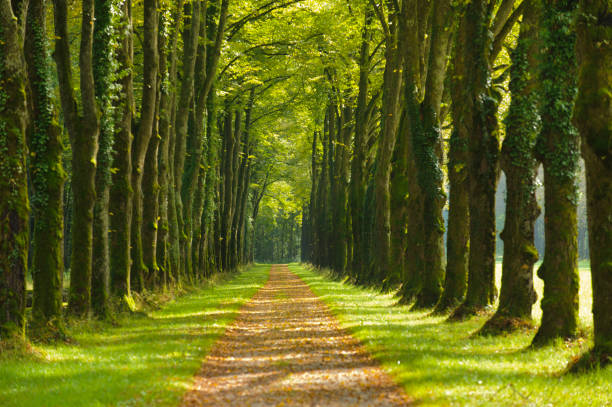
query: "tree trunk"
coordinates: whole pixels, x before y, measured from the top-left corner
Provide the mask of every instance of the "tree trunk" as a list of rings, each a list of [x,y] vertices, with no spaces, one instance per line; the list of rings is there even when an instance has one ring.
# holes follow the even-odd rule
[[[359,87],[357,101],[353,147],[353,153],[351,161],[350,192],[350,203],[351,225],[353,246],[352,251],[352,261],[350,267],[349,274],[355,281],[362,272],[364,266],[363,254],[364,250],[363,243],[363,224],[362,220],[366,182],[365,177],[365,154],[368,123],[367,122],[367,103],[369,84],[370,56],[370,43],[372,39],[372,33],[370,26],[373,16],[371,6],[367,5],[365,13],[359,64]],[[310,207],[312,208],[312,198]]]
[[[465,56],[465,49],[468,45],[468,35],[465,27],[466,21],[462,18],[456,37],[453,56],[453,70],[451,80],[452,109],[451,111],[454,128],[450,138],[449,147],[449,160],[447,166],[449,182],[449,205],[447,239],[447,260],[443,293],[436,307],[435,312],[442,313],[453,309],[463,302],[467,286],[468,270],[468,262],[470,247],[469,243],[470,239],[469,228],[470,221],[468,183],[469,185],[468,158],[468,142],[469,132],[467,122],[467,117],[472,105],[472,101],[468,96],[467,82],[469,77]]]
[[[29,132],[30,170],[32,190],[32,209],[34,220],[33,240],[31,249],[32,263],[31,269],[33,280],[32,329],[30,336],[45,339],[62,338],[65,334],[62,319],[63,240],[63,187],[66,175],[62,167],[62,132],[57,120],[57,112],[54,104],[53,95],[50,91],[51,71],[46,61],[47,55],[46,0],[30,0],[28,9],[24,51],[28,68],[28,76],[30,88],[30,97],[31,119]]]
[[[538,258],[538,254],[534,244],[534,230],[535,222],[540,212],[536,199],[536,185],[537,165],[533,150],[539,127],[538,105],[535,89],[537,85],[536,76],[538,60],[538,12],[536,4],[528,4],[523,17],[518,43],[511,56],[512,60],[510,86],[512,99],[506,119],[506,136],[503,142],[501,164],[506,176],[507,189],[505,223],[501,236],[504,242],[504,250],[502,270],[502,281],[499,306],[495,314],[479,332],[483,334],[495,334],[512,331],[530,325],[532,309],[537,297],[533,283],[533,267]]]
[[[28,115],[26,97],[27,70],[23,52],[23,33],[17,17],[24,17],[15,14],[9,0],[0,0],[0,78],[0,197],[0,273],[0,340],[15,337],[25,338],[25,289],[29,233],[28,228],[29,206],[28,202],[26,156],[27,152],[26,141],[26,129]]]
[[[132,255],[131,284],[135,290],[140,291],[145,290],[145,278],[149,272],[153,273],[156,270],[149,270],[144,262],[143,255],[143,241],[142,237],[143,219],[143,179],[145,168],[145,160],[149,143],[153,134],[157,100],[157,81],[159,65],[158,38],[158,25],[159,21],[157,7],[157,0],[144,0],[143,6],[144,16],[143,41],[143,88],[141,113],[137,131],[133,141],[132,158],[133,162],[132,171],[132,188],[134,192],[132,223]],[[154,255],[150,260],[156,265]],[[158,157],[151,157],[153,161]]]
[[[88,316],[91,304],[91,299],[93,220],[93,212],[96,199],[95,186],[96,161],[98,148],[99,118],[95,90],[92,48],[93,48],[94,0],[83,0],[82,5],[82,13],[80,51],[79,57],[82,116],[77,112],[77,104],[73,89],[68,27],[68,10],[66,0],[54,0],[54,15],[56,43],[55,54],[64,119],[69,133],[72,146],[72,179],[73,205],[72,242],[79,247],[72,251],[70,268],[71,278],[69,304],[69,312],[84,317]]]
[[[109,233],[110,249],[110,268],[111,292],[114,297],[124,300],[130,297],[130,272],[131,258],[130,254],[133,195],[131,184],[132,162],[131,154],[132,144],[132,116],[134,109],[134,101],[132,68],[133,52],[133,40],[132,15],[131,0],[124,0],[121,5],[121,28],[120,45],[117,51],[118,55],[119,69],[125,73],[119,81],[123,95],[121,102],[117,106],[118,111],[114,144],[113,166],[116,170],[112,173],[112,183],[110,191],[110,229]]]
[[[93,240],[92,285],[92,310],[99,318],[105,318],[109,316],[109,285],[110,279],[109,222],[109,207],[113,145],[114,139],[114,124],[115,114],[111,99],[112,61],[114,57],[111,43],[113,35],[111,1],[107,0],[95,0],[95,17],[93,50],[95,90],[98,103],[101,108],[99,143],[99,149],[97,155],[97,165],[95,182],[96,198],[94,209]]]
[[[485,0],[477,0],[467,5],[465,26],[467,38],[471,39],[472,44],[466,48],[465,60],[467,68],[476,70],[467,78],[468,97],[471,101],[467,115],[469,158],[468,166],[469,176],[470,250],[468,265],[468,286],[465,301],[453,312],[452,319],[462,319],[480,312],[493,304],[496,294],[494,278],[495,272],[495,245],[496,241],[495,216],[495,193],[499,168],[498,157],[499,153],[498,126],[496,117],[498,101],[491,89],[488,55],[489,44],[488,27],[489,17]]]
[[[608,0],[590,1],[581,0],[580,5],[581,19],[579,23],[577,49],[580,60],[580,68],[578,98],[576,102],[575,119],[582,138],[582,155],[585,161],[587,180],[587,201],[589,228],[589,238],[593,294],[594,338],[594,348],[583,359],[588,367],[601,366],[610,364],[612,356],[612,270],[612,146],[610,142],[612,138],[612,97],[609,91],[612,86],[612,29],[610,23],[612,19],[612,8]]]
[[[440,110],[447,64],[448,46],[454,18],[450,0],[436,1],[433,6],[433,20],[424,99],[420,106],[419,117],[421,124],[420,131],[413,134],[414,145],[413,152],[417,170],[417,176],[423,200],[423,255],[422,286],[416,300],[415,308],[432,308],[437,304],[442,292],[444,273],[442,265],[444,225],[442,213],[447,198],[443,188],[443,174],[440,165],[442,157],[442,143]]]
[[[175,248],[180,258],[185,246],[186,236],[184,230],[183,204],[181,195],[186,149],[188,126],[188,121],[193,99],[194,75],[200,29],[200,1],[195,1],[190,4],[190,23],[186,27],[183,36],[184,47],[183,58],[183,74],[179,96],[175,121],[175,140],[173,162],[174,160],[174,209],[176,213],[176,219],[170,219],[170,223],[176,220],[178,241],[174,242]],[[183,276],[186,271],[185,266],[186,259],[182,257],[179,265],[178,275]]]
[[[576,90],[576,66],[574,50],[576,36],[571,27],[574,16],[576,2],[552,0],[545,3],[546,10],[542,20],[542,31],[543,59],[541,67],[542,99],[542,128],[536,144],[536,152],[544,167],[545,199],[545,233],[546,243],[543,263],[538,270],[538,276],[544,280],[544,293],[541,304],[543,312],[541,325],[533,341],[533,345],[538,346],[546,344],[557,338],[570,338],[575,336],[578,322],[578,305],[579,279],[577,265],[577,197],[576,177],[579,149],[578,135],[571,122],[571,118]]]
[[[402,79],[403,59],[402,51],[399,47],[397,24],[397,16],[399,9],[392,13],[393,18],[389,22],[389,32],[387,33],[385,57],[386,64],[384,73],[383,94],[383,107],[380,136],[376,158],[376,166],[374,174],[374,184],[375,206],[373,237],[373,250],[374,258],[372,263],[374,280],[382,282],[391,270],[391,252],[390,187],[391,163],[399,125],[400,111],[399,103]]]

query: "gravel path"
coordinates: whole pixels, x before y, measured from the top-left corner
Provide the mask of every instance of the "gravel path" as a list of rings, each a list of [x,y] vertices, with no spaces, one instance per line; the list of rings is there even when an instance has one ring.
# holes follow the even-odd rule
[[[182,406],[244,406],[401,406],[410,404],[410,400],[353,337],[339,326],[337,321],[304,282],[282,265],[272,266],[269,280],[244,307],[236,320],[214,346],[197,375],[192,389],[184,395]]]

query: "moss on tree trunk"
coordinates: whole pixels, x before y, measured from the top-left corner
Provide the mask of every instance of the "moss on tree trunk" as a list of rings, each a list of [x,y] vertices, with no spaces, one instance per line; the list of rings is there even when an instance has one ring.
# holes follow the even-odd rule
[[[29,2],[26,30],[25,49],[31,100],[30,109],[31,119],[29,132],[30,166],[30,173],[32,189],[32,209],[34,220],[33,241],[31,246],[33,287],[32,322],[30,336],[42,340],[60,339],[65,336],[62,313],[63,245],[63,187],[66,175],[62,167],[62,131],[59,125],[50,84],[51,71],[47,61],[46,0],[33,0]]]
[[[610,364],[612,360],[612,282],[612,143],[612,44],[612,6],[609,1],[584,1],[580,2],[580,18],[578,28],[577,52],[580,58],[579,86],[574,117],[582,139],[582,155],[585,161],[587,181],[587,203],[589,231],[589,241],[593,292],[594,346],[578,363],[574,369],[592,368]]]
[[[121,7],[120,16],[120,24],[124,27],[117,52],[119,68],[126,73],[119,81],[124,96],[118,106],[118,111],[113,152],[113,166],[115,170],[112,174],[112,182],[110,192],[110,202],[109,206],[110,224],[109,238],[110,244],[110,279],[111,295],[121,300],[130,297],[130,274],[131,260],[130,253],[132,209],[133,203],[133,191],[131,185],[132,161],[131,155],[132,143],[132,115],[134,108],[134,98],[131,66],[133,57],[131,7],[131,1],[124,1]]]
[[[469,197],[470,223],[470,248],[468,264],[468,285],[465,300],[451,315],[451,319],[461,319],[476,314],[494,303],[496,292],[494,283],[496,230],[495,227],[495,194],[499,167],[498,158],[499,154],[497,112],[498,98],[491,89],[489,58],[490,41],[488,36],[489,10],[483,0],[471,2],[467,7],[464,28],[467,32],[459,34],[471,40],[471,44],[465,46],[465,62],[467,69],[476,69],[466,80],[467,90],[466,96],[469,101],[465,111],[466,126],[469,137],[468,145]]]
[[[576,93],[575,31],[571,28],[576,2],[570,1],[551,0],[546,2],[542,22],[542,36],[543,56],[540,81],[542,88],[542,128],[536,144],[536,152],[544,168],[545,200],[545,232],[546,244],[543,262],[538,270],[538,276],[544,280],[544,293],[541,304],[543,313],[541,323],[532,345],[544,345],[557,338],[570,338],[575,336],[578,322],[578,300],[579,280],[577,266],[577,197],[576,175],[578,159],[578,135],[570,120]]]
[[[26,88],[27,75],[25,61],[23,57],[23,40],[20,35],[21,31],[10,1],[0,0],[0,197],[0,273],[0,340],[15,337],[23,338],[25,333],[25,282],[29,234],[28,229],[29,208],[26,173],[26,129],[27,121]]]
[[[525,10],[518,42],[511,56],[512,60],[510,86],[512,100],[506,119],[506,136],[503,142],[501,164],[507,178],[506,212],[504,229],[501,235],[504,242],[504,251],[499,305],[495,314],[479,332],[483,334],[496,334],[510,331],[531,325],[531,314],[536,298],[533,282],[533,266],[539,257],[534,244],[534,224],[540,212],[536,199],[536,162],[533,150],[539,128],[539,118],[536,91],[537,76],[531,74],[537,70],[537,50],[538,10],[534,4],[529,4]]]

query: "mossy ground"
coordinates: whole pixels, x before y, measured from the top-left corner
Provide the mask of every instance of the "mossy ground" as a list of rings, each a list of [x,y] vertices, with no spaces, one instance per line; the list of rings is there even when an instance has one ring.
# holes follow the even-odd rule
[[[478,316],[461,323],[444,323],[445,316],[431,316],[426,312],[410,312],[408,306],[396,306],[397,300],[393,295],[356,287],[329,279],[324,275],[297,265],[290,266],[330,307],[344,326],[351,330],[381,362],[419,405],[504,406],[597,406],[612,405],[612,368],[581,375],[562,375],[568,363],[592,345],[592,337],[586,333],[592,330],[590,277],[587,264],[581,263],[581,294],[580,327],[584,336],[572,342],[561,342],[536,350],[527,349],[536,330],[520,331],[510,335],[495,337],[472,337],[473,333],[481,327],[488,316]],[[541,297],[542,283],[536,277],[536,289]],[[534,318],[540,318],[539,302],[534,308]]]
[[[148,314],[136,314],[119,318],[119,326],[98,322],[90,322],[71,326],[70,333],[73,343],[54,345],[31,345],[31,352],[0,352],[0,406],[64,407],[75,406],[175,406],[188,388],[205,355],[218,336],[222,334],[226,325],[234,319],[239,309],[267,280],[269,266],[255,266],[218,284],[198,289]]]

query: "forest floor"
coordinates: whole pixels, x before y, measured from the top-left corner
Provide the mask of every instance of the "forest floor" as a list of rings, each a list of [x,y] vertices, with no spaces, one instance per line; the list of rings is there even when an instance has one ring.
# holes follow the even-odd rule
[[[272,406],[401,406],[410,404],[410,399],[349,332],[341,328],[326,306],[310,289],[305,283],[285,266],[272,266],[269,280],[242,309],[237,319],[217,342],[205,360],[192,389],[184,397],[182,405],[186,407],[201,406],[237,406],[241,407]]]
[[[30,352],[25,354],[11,354],[0,349],[0,407],[104,407],[117,406],[128,407],[174,407],[181,402],[183,394],[188,390],[203,359],[224,330],[236,317],[240,309],[268,280],[270,265],[255,265],[240,273],[222,273],[198,287],[189,287],[189,292],[157,309],[139,313],[117,315],[117,324],[97,321],[69,321],[68,328],[72,340],[68,343],[46,344],[32,343]]]

